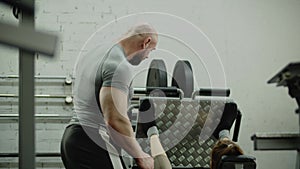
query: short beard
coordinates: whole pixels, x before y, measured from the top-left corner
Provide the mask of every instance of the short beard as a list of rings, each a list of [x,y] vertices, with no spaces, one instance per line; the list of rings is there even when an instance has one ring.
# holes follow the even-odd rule
[[[131,64],[134,65],[139,65],[140,64],[142,60],[140,56],[135,56],[137,55],[133,56],[133,58],[127,61]]]
[[[133,65],[138,65],[142,62],[142,58],[143,58],[146,52],[146,50],[144,50],[136,52],[130,60],[128,60],[129,63]]]

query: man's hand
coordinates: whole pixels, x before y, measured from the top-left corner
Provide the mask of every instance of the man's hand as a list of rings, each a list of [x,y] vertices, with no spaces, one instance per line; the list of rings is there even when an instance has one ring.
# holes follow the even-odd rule
[[[154,159],[149,155],[145,153],[142,158],[135,158],[135,160],[137,164],[140,169],[154,169]]]

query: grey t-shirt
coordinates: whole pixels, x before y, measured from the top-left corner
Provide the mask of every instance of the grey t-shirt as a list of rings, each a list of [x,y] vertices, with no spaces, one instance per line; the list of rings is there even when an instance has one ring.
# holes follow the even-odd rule
[[[119,89],[130,97],[132,90],[131,91],[132,71],[132,66],[127,60],[123,48],[117,44],[112,46],[106,45],[99,46],[93,50],[83,57],[79,58],[75,67],[75,80],[73,89],[74,105],[74,110],[75,114],[71,121],[71,125],[75,123],[95,128],[99,128],[99,126],[105,127],[105,125],[99,104],[99,92],[102,86],[109,87],[114,87]]]

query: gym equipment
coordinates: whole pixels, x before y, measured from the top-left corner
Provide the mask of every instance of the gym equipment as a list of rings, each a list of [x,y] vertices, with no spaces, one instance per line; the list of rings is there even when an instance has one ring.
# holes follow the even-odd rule
[[[184,94],[182,90],[175,87],[147,87],[146,90],[146,95],[154,97],[178,97],[183,98],[184,96]]]
[[[56,46],[58,39],[57,37],[46,33],[40,32],[25,27],[17,27],[12,25],[1,23],[0,24],[0,42],[9,45],[14,46],[27,51],[33,51],[44,54],[49,56],[53,56],[55,53]]]
[[[73,81],[72,77],[68,76],[34,76],[35,79],[48,79],[50,80],[55,79],[53,80],[57,79],[57,80],[61,79],[65,79],[65,84],[67,85],[71,85]],[[0,78],[16,79],[20,78],[19,77],[18,75],[0,75]]]
[[[13,7],[13,11],[12,11],[14,16],[15,16],[16,19],[19,19],[19,15],[21,11],[20,10],[18,7],[14,6]]]
[[[191,97],[194,90],[194,85],[193,72],[192,67],[189,61],[185,60],[178,60],[177,63],[176,63],[173,71],[172,84],[171,86],[174,86],[183,90],[185,97]]]
[[[226,104],[225,104],[222,116],[218,125],[216,129],[215,129],[213,134],[216,139],[219,139],[219,135],[220,131],[225,130],[223,129],[230,130],[234,122],[236,119],[238,113],[237,109],[237,105],[234,103],[228,103]],[[235,139],[234,141],[236,141]]]
[[[70,104],[73,102],[73,97],[71,95],[67,95],[49,94],[35,94],[34,97],[37,98],[63,98],[65,99],[65,103]],[[66,80],[63,82],[67,85],[71,85],[72,83],[72,79],[71,77],[61,76],[34,76],[35,80],[39,79],[54,80]],[[0,78],[5,79],[17,79],[20,77],[17,75],[0,75]],[[3,94],[0,93],[0,97],[12,97],[17,98],[20,97],[16,94],[11,94],[7,93]]]
[[[35,122],[38,123],[57,122],[62,123],[66,123],[66,124],[70,122],[70,120],[72,117],[71,115],[67,115],[51,114],[35,114],[34,119],[35,117]],[[13,114],[9,113],[11,114],[0,114],[0,123],[7,122],[18,122],[19,118],[19,114]]]
[[[155,114],[155,112],[153,102],[152,102],[148,99],[144,99],[146,100],[142,100],[141,107],[139,107],[138,120],[139,123],[138,124],[140,130],[139,131],[140,133],[141,131],[144,136],[147,136],[147,132],[150,127],[155,126],[156,126],[155,119],[156,119]]]
[[[221,160],[218,166],[218,169],[256,169],[256,164],[255,159],[256,161],[255,157],[243,155],[233,156],[229,156],[225,155],[223,156],[222,156]]]
[[[226,104],[224,108],[224,113],[222,116],[221,121],[215,130],[213,135],[217,138],[220,131],[226,128],[231,128],[234,121],[235,119],[235,124],[233,136],[232,140],[236,142],[238,141],[238,138],[240,126],[242,115],[240,111],[241,110],[238,110],[235,104],[232,104],[228,103],[230,104]],[[195,99],[197,95],[202,96],[208,96],[225,97],[229,97],[230,95],[230,89],[210,89],[206,88],[204,89],[202,88],[198,91],[193,92],[192,97],[192,99]],[[228,119],[231,115],[230,123],[225,126],[224,122],[227,123],[228,123]]]
[[[274,133],[270,134],[264,133],[266,134],[255,133],[251,138],[254,143],[254,150],[297,150],[296,165],[296,169],[300,169],[300,132],[298,133],[282,133],[278,134]],[[298,105],[296,112],[299,116],[299,128],[300,126],[300,111],[299,113],[300,107],[300,62],[295,63],[291,63],[286,66],[278,73],[272,78],[267,83],[277,83],[277,86],[281,86],[288,87],[289,91],[289,95],[293,98],[295,98]]]
[[[163,93],[159,87],[166,88],[168,87],[168,83],[166,66],[163,60],[159,59],[154,59],[150,64],[148,71],[146,86],[146,94],[149,95],[149,91],[151,91],[153,96],[154,95],[161,97],[167,96],[168,97],[178,97],[178,95],[167,95],[170,94],[175,94],[178,92],[167,92],[168,89],[164,89]],[[182,90],[184,94],[184,95],[181,96],[187,97],[191,97],[194,89],[194,84],[193,73],[191,65],[189,61],[183,60],[178,60],[174,68],[172,80],[172,85],[173,89],[169,89],[172,90],[175,88],[178,88]]]
[[[22,1],[8,0],[1,0],[0,2],[13,7],[13,13],[18,19],[19,17],[20,10],[23,14],[20,26],[15,26],[10,24],[2,23],[0,21],[0,42],[4,44],[14,46],[27,51],[32,51],[41,53],[52,57],[55,53],[56,45],[58,41],[58,37],[47,33],[35,31],[31,26],[35,27],[30,20],[26,20],[24,23],[24,17],[30,19],[34,19],[34,3],[32,3],[33,0]]]
[[[147,130],[151,127],[155,125],[155,113],[154,106],[153,102],[148,99],[141,99],[140,102],[138,118],[138,124],[139,128],[137,136],[147,137]],[[159,90],[166,94],[166,96],[171,97],[176,97],[182,99],[183,97],[183,92],[179,89],[171,87],[167,88],[158,88]],[[156,94],[152,95],[153,94],[147,94],[151,97],[157,97],[157,95]],[[156,89],[157,88],[152,88],[147,92],[151,93],[152,89],[154,92]]]
[[[135,91],[135,93],[144,93],[147,97],[140,100],[139,112],[137,116],[137,123],[135,128],[136,136],[142,147],[146,153],[150,151],[149,143],[144,139],[147,138],[146,132],[148,128],[154,125],[158,127],[160,134],[161,141],[163,145],[168,151],[166,152],[172,164],[175,168],[182,167],[190,167],[194,168],[201,167],[209,167],[210,153],[216,139],[211,133],[217,133],[223,127],[228,115],[233,115],[230,124],[225,125],[227,130],[231,128],[234,120],[236,120],[233,138],[236,142],[239,132],[241,114],[236,105],[232,100],[227,98],[230,94],[230,89],[202,89],[194,92],[193,74],[191,64],[187,61],[179,60],[174,67],[172,82],[172,87],[154,87],[161,85],[160,81],[166,81],[165,66],[162,60],[157,61],[153,61],[150,66],[152,73],[148,73],[147,86],[143,91]],[[199,141],[200,134],[203,130],[205,134],[211,134],[205,138],[203,142]],[[219,125],[214,128],[209,125],[213,121],[221,121]],[[177,88],[181,89],[182,93],[178,99],[178,92],[181,92]],[[196,95],[201,95],[200,99],[196,99]],[[189,98],[182,100],[183,95]],[[219,96],[213,99],[209,96]],[[164,82],[163,85],[168,86]]]
[[[251,138],[254,142],[254,150],[298,150],[299,152],[300,148],[300,134],[294,133],[282,133],[278,134],[274,133],[255,133]]]
[[[164,61],[160,59],[154,59],[150,64],[148,71],[146,86],[145,90],[134,91],[134,93],[139,94],[143,94],[160,97],[184,97],[184,92],[181,90],[179,90],[183,88],[178,88],[178,86],[174,87],[168,87],[167,71],[166,68]],[[185,88],[187,88],[182,85],[180,86]]]
[[[208,124],[214,121],[220,121],[224,109],[224,105],[228,103],[236,104],[229,99],[219,98],[210,99],[212,98],[204,97],[199,99],[185,98],[185,99],[166,97],[146,97],[140,100],[140,111],[154,114],[156,118],[155,122],[160,134],[160,138],[162,145],[166,151],[166,152],[173,167],[184,167],[189,168],[204,167],[209,168],[210,153],[216,141],[216,139],[211,135],[214,130],[210,125],[205,125],[207,121]],[[136,136],[138,141],[145,152],[149,152],[150,148],[148,143],[145,138],[147,138],[142,128],[141,123],[144,121],[138,117],[136,132]],[[203,141],[199,141],[200,134],[204,129],[205,126],[205,130],[210,131],[210,135]],[[213,117],[213,119],[207,118],[209,117]]]
[[[233,136],[232,140],[236,142],[238,141],[238,137],[240,129],[241,120],[242,116],[241,112],[238,108],[237,113],[236,119],[235,121],[235,125],[234,129]]]
[[[50,56],[54,55],[56,47],[57,37],[52,35],[44,34],[46,33],[36,32],[34,29],[34,8],[35,0],[22,0],[22,2],[16,3],[16,1],[3,0],[1,1],[9,5],[17,6],[21,9],[20,22],[18,27],[12,25],[6,24],[0,22],[0,42],[4,44],[14,46],[20,48],[19,69],[19,76],[20,74],[19,83],[19,96],[20,94],[19,103],[19,112],[20,116],[19,125],[19,169],[31,168],[35,168],[35,140],[34,109],[34,60],[35,52],[43,53]]]
[[[199,88],[201,89],[197,92],[195,92],[192,94],[192,98],[195,98],[196,94],[202,96],[210,96],[225,97],[229,97],[230,95],[230,89],[215,89]]]
[[[72,96],[64,95],[55,95],[41,94],[38,94],[34,95],[34,97],[39,98],[63,98],[65,99],[65,103],[70,104],[74,101],[73,100]],[[14,97],[18,98],[19,96],[15,94],[0,94],[0,97]]]
[[[31,14],[34,13],[34,7],[27,2],[20,1],[14,0],[0,0],[0,2],[4,3],[4,4],[18,8],[24,12]]]
[[[167,77],[167,73],[165,64],[163,60],[159,59],[154,59],[150,64],[150,66],[148,70],[147,80],[146,84],[146,88],[151,87],[167,87],[168,82]]]
[[[51,152],[47,153],[35,153],[35,156],[38,157],[59,157],[62,155],[58,152],[49,153]],[[19,153],[0,153],[0,157],[6,157],[4,158],[9,157],[18,157],[20,156]]]

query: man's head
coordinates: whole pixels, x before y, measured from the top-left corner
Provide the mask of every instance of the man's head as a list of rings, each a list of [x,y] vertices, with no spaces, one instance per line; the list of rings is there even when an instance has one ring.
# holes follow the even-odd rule
[[[149,54],[152,50],[155,50],[158,40],[158,35],[155,29],[150,25],[146,23],[142,23],[144,24],[139,24],[134,26],[130,29],[128,31],[120,42],[121,45],[124,49],[127,59],[130,63],[134,65],[138,65],[141,61],[147,58]]]

